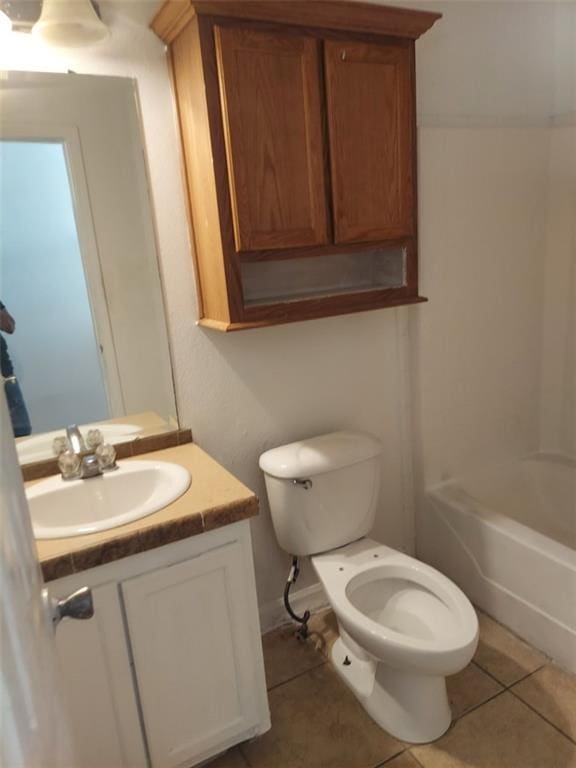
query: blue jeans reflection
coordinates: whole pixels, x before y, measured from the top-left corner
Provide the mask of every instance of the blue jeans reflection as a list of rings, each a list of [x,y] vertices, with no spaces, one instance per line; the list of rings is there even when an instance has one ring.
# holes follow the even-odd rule
[[[14,437],[19,437],[31,435],[31,423],[21,390],[18,382],[15,376],[5,379],[4,384],[7,401],[14,434]]]

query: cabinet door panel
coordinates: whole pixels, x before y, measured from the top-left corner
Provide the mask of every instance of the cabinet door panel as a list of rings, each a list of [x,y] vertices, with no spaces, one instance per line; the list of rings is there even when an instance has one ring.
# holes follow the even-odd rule
[[[233,542],[184,562],[128,580],[122,585],[142,711],[153,768],[173,768],[204,759],[231,742],[236,735],[246,732],[258,722],[256,655],[251,648],[250,629],[245,619],[248,602],[242,552],[240,542]]]
[[[336,242],[373,241],[413,235],[414,180],[413,155],[413,89],[411,69],[411,48],[405,45],[331,41],[325,41],[325,59],[335,236]]]
[[[108,584],[92,589],[95,615],[88,621],[65,621],[61,623],[55,636],[57,652],[60,660],[64,692],[68,706],[77,755],[83,768],[143,768],[147,763],[134,689],[133,679],[117,584]],[[69,593],[67,589],[63,594],[51,592],[52,596],[63,597]]]
[[[324,168],[324,153],[321,120],[318,41],[294,34],[232,26],[215,28],[215,32],[236,248],[241,251],[316,245],[327,243],[327,219]]]

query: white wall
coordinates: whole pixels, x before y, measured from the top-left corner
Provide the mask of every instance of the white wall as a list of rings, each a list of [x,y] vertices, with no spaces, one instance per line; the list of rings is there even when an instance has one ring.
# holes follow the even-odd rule
[[[543,449],[576,455],[576,122],[576,4],[566,3],[557,10],[554,31],[555,73],[554,108],[550,139],[547,194],[546,253],[542,339],[542,363],[540,429],[540,442]]]
[[[540,430],[540,444],[544,450],[563,453],[572,456],[576,455],[576,193],[576,121],[572,112],[571,122],[554,126],[550,131],[550,146],[547,191],[547,207],[542,344]]]
[[[546,198],[547,129],[498,127],[464,128],[422,127],[419,132],[420,168],[420,223],[422,290],[431,303],[419,313],[413,327],[414,405],[423,486],[471,469],[475,465],[521,455],[538,448],[538,421],[542,263]]]
[[[108,418],[108,408],[81,257],[63,148],[61,144],[17,142],[3,142],[0,148],[0,218],[2,234],[0,244],[0,296],[16,322],[16,333],[6,337],[10,355],[23,392],[34,433],[52,430],[74,422],[84,423]]]
[[[418,309],[412,324],[413,402],[418,496],[426,486],[481,465],[519,456],[540,448],[540,430],[543,299],[548,219],[548,188],[552,117],[559,102],[570,92],[571,80],[565,69],[574,40],[566,32],[566,4],[472,2],[434,4],[445,16],[422,40],[418,46],[420,230],[422,290],[431,303]],[[566,354],[551,335],[547,347],[565,364]]]

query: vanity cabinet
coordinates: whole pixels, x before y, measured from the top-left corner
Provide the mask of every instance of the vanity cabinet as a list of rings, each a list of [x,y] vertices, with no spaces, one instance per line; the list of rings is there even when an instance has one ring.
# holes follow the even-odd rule
[[[82,768],[189,768],[243,740],[264,732],[270,725],[259,628],[248,521],[232,525],[50,583],[49,589],[52,596],[61,597],[80,585],[92,586],[95,612],[90,621],[63,623],[56,636],[65,691],[69,701],[73,728]]]
[[[95,615],[88,621],[62,621],[55,636],[61,672],[61,680],[68,707],[76,750],[82,768],[135,768],[147,765],[146,751],[141,731],[137,697],[133,682],[133,673],[129,646],[126,637],[120,591],[117,583],[112,582],[92,588]],[[57,581],[49,586],[50,595],[59,598],[66,597],[68,588]],[[86,579],[82,580],[81,586],[86,585]]]
[[[201,324],[221,330],[233,330],[423,301],[418,292],[414,41],[439,18],[439,14],[354,2],[324,0],[305,3],[167,0],[151,26],[169,46],[182,140],[201,306]]]

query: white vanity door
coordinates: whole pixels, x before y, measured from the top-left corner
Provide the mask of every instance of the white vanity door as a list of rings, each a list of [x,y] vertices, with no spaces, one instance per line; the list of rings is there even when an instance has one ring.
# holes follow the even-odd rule
[[[94,616],[88,621],[63,621],[58,628],[56,644],[62,667],[64,692],[69,707],[78,763],[81,768],[144,768],[148,765],[139,717],[119,595],[118,584],[112,583],[93,588]],[[50,590],[54,597],[65,596]]]
[[[140,699],[149,749],[153,768],[173,768],[192,765],[255,733],[261,717],[261,649],[254,647],[252,622],[255,615],[255,594],[241,540],[235,540],[183,562],[125,581],[122,585]]]

